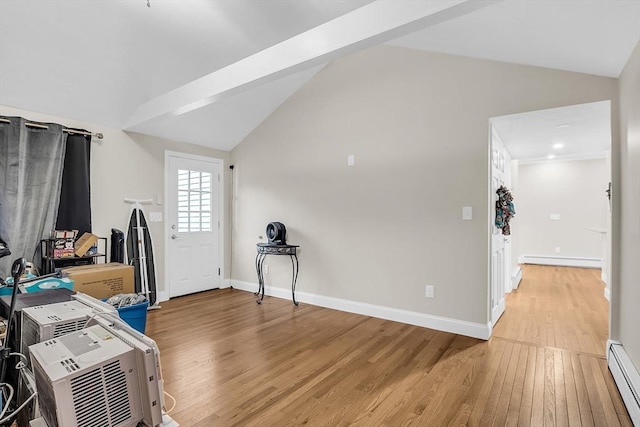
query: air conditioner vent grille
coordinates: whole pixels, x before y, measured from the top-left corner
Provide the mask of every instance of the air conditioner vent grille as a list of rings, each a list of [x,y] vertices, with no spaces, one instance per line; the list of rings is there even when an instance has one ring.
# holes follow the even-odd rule
[[[63,367],[70,373],[79,370],[80,368],[76,362],[73,359],[69,358],[70,359],[65,359],[60,362]]]
[[[55,325],[53,333],[53,339],[79,330],[83,327],[86,322],[85,320],[76,320],[62,323]]]
[[[118,360],[106,365],[100,369],[96,369],[71,380],[71,386],[78,427],[97,427],[117,425],[131,418],[131,414],[129,402],[130,397],[128,392],[126,374],[121,368]]]

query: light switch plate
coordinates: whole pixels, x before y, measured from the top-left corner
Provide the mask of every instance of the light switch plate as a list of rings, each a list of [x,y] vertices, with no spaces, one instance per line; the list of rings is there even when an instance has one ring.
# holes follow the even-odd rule
[[[348,155],[347,160],[347,165],[349,166],[353,166],[355,163],[355,155],[351,154],[352,155]]]
[[[463,207],[462,210],[462,219],[465,220],[472,220],[472,207]]]
[[[550,214],[550,220],[560,220],[560,214],[555,213],[551,213],[553,214]]]
[[[161,222],[163,221],[163,217],[162,212],[150,212],[150,222]]]

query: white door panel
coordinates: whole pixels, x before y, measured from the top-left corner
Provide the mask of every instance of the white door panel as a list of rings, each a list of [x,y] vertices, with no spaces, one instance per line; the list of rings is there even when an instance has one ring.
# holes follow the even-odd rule
[[[510,274],[509,270],[510,260],[510,240],[495,225],[495,204],[497,200],[497,196],[496,191],[502,184],[509,188],[511,183],[507,182],[511,175],[505,170],[510,167],[510,157],[499,137],[491,125],[491,212],[490,217],[492,234],[491,232],[490,300],[491,322],[494,326],[505,310],[505,294],[510,286]]]
[[[167,259],[170,296],[173,297],[212,289],[220,287],[221,258],[220,229],[220,206],[222,190],[221,179],[222,162],[214,159],[193,158],[170,154],[167,157],[167,232],[169,236],[168,242]]]

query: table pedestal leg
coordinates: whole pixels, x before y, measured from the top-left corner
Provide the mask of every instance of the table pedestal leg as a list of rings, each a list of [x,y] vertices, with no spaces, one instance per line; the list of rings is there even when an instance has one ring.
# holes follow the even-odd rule
[[[263,271],[263,265],[266,255],[264,254],[258,254],[256,261],[256,265],[259,283],[259,287],[258,292],[255,296],[260,295],[260,298],[256,300],[256,304],[261,304],[264,297],[265,288],[264,284]]]
[[[298,262],[297,255],[293,254],[295,255],[290,255],[290,257],[292,264],[292,300],[294,304],[294,305],[298,306],[300,304],[296,301],[295,296],[295,289],[297,281],[298,271],[299,267]],[[294,264],[294,260],[295,258],[295,262]]]

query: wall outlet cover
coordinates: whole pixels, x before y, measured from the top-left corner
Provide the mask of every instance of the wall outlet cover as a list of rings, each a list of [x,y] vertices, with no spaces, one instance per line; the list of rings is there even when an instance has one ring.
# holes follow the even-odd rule
[[[434,286],[427,285],[425,291],[425,297],[428,298],[434,298]]]

